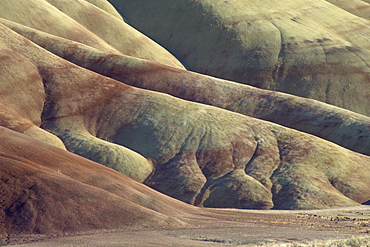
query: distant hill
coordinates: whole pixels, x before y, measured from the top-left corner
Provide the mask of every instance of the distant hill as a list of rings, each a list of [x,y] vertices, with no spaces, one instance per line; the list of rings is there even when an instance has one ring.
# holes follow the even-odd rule
[[[235,0],[225,1],[201,0],[164,0],[160,1],[142,0],[135,1],[125,0],[109,0],[125,18],[129,24],[141,31],[165,47],[181,61],[190,70],[262,88],[314,99],[370,116],[369,104],[370,92],[369,82],[370,44],[370,5],[369,1],[353,0],[299,0],[293,1],[279,0],[275,1],[263,0],[255,1]]]

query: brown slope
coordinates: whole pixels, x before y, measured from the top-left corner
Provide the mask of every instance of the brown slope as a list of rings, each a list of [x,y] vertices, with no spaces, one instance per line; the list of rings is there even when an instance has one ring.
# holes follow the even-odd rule
[[[180,98],[219,107],[246,115],[270,121],[308,133],[315,135],[360,153],[370,154],[370,121],[368,117],[312,100],[297,97],[277,92],[263,90],[232,82],[172,68],[131,57],[109,55],[78,43],[47,34],[1,19],[0,20],[3,24],[53,53],[74,63],[127,84],[156,91],[167,93]]]
[[[7,0],[1,2],[0,15],[3,18],[45,31],[45,32],[49,33],[87,44],[100,50],[113,53],[118,53],[118,51],[103,41],[81,25],[49,3],[43,0],[21,1],[16,0],[14,1]],[[29,11],[31,9],[34,11]]]
[[[104,0],[85,0],[85,1],[90,3],[107,12],[119,19],[123,20],[122,16],[117,12],[117,11],[108,1]]]
[[[0,69],[2,73],[1,82],[1,103],[3,106],[1,113],[1,125],[8,128],[21,132],[33,137],[47,142],[53,145],[61,148],[65,148],[60,139],[39,127],[41,123],[41,116],[44,109],[45,100],[53,102],[57,102],[57,100],[47,99],[43,82],[47,78],[42,78],[40,71],[42,68],[31,60],[10,47],[8,43],[14,41],[13,45],[23,47],[25,53],[29,52],[30,46],[35,48],[35,45],[25,39],[13,39],[10,41],[4,29],[1,45],[1,51],[3,64]],[[94,137],[85,131],[82,130],[78,133],[79,139],[78,145],[83,146],[85,156],[122,172],[140,181],[144,181],[151,172],[153,168],[152,164],[142,156],[124,147],[112,144]],[[62,74],[63,69],[59,67],[57,63],[53,62],[53,58],[47,59],[47,56],[43,57],[41,52],[39,55],[35,49],[36,56],[42,63],[45,67],[52,66],[54,70]],[[66,107],[61,104],[61,108]],[[69,83],[66,79],[64,82]]]
[[[159,1],[142,0],[138,1],[120,0],[111,0],[112,3],[131,25],[151,37],[178,57],[191,70],[263,88],[315,99],[366,115],[370,115],[368,101],[362,101],[370,97],[369,84],[370,45],[369,38],[369,21],[354,15],[324,0],[276,1],[248,1],[240,0],[215,2],[211,0],[175,0]],[[346,4],[352,4],[351,0]]]
[[[8,41],[11,48],[22,54],[35,64],[43,80],[47,94],[43,117],[44,122],[43,126],[60,137],[68,148],[76,152],[98,153],[105,148],[109,150],[111,144],[106,142],[97,149],[101,142],[100,138],[128,147],[154,162],[155,170],[145,182],[158,190],[192,204],[215,207],[262,208],[319,208],[354,205],[368,201],[370,196],[368,189],[369,157],[352,152],[316,137],[259,120],[251,118],[213,107],[184,101],[164,94],[137,89],[79,67],[52,54],[6,28],[2,27],[1,38]],[[145,163],[139,162],[135,165],[145,166]]]
[[[41,121],[41,115],[44,106],[45,94],[42,80],[35,65],[26,58],[26,57],[7,46],[3,41],[0,45],[0,55],[1,59],[0,66],[0,92],[1,98],[0,125],[16,131],[21,132],[33,137],[47,142],[55,146],[65,149],[63,143],[55,136],[39,128]]]
[[[49,234],[83,231],[97,229],[122,228],[147,225],[152,226],[180,226],[184,224],[170,216],[181,215],[183,210],[193,211],[195,210],[186,205],[158,193],[138,183],[122,174],[78,156],[72,154],[16,132],[0,127],[0,154],[1,200],[1,217],[0,221],[7,234],[24,234],[28,233]]]
[[[3,1],[0,6],[0,17],[52,34],[82,43],[88,45],[105,52],[116,54],[122,54],[132,55],[176,67],[183,68],[180,62],[164,49],[151,40],[128,25],[123,21],[87,1],[82,0],[72,1],[31,0],[31,1],[13,0],[11,1]]]
[[[309,233],[309,239],[343,237],[358,234],[358,227],[349,226],[345,221],[335,222],[328,220],[309,220],[300,213],[300,217],[293,213],[267,212],[269,213],[229,210],[208,210],[190,206],[163,195],[113,170],[13,131],[0,126],[0,245],[15,244],[24,237],[30,241],[40,238],[53,238],[62,233],[82,233],[87,230],[116,229],[124,229],[126,232],[115,232],[101,231],[99,235],[84,235],[85,240],[76,241],[72,238],[58,238],[51,241],[33,243],[29,246],[95,245],[128,245],[131,241],[137,246],[146,246],[150,243],[154,246],[166,244],[175,245],[179,243],[189,246],[194,246],[201,242],[194,240],[194,236],[203,236],[211,240],[221,240],[228,243],[246,244],[255,239],[260,241],[265,237],[278,240],[287,239],[306,240]],[[362,219],[357,213],[364,212],[367,216],[370,209],[353,208],[347,216]],[[184,229],[174,232],[174,228],[190,228],[196,228],[188,231]],[[154,231],[152,235],[148,229],[166,229],[167,231]],[[169,235],[177,237],[171,242],[167,239]],[[315,212],[321,217],[325,212]],[[334,215],[346,213],[340,211]],[[206,241],[203,246],[208,246]]]
[[[183,65],[174,57],[163,48],[121,20],[114,18],[109,14],[83,0],[72,1],[68,0],[46,0],[51,4],[56,7],[61,11],[69,16],[110,45],[122,53],[128,55],[149,60],[179,68],[184,69]]]

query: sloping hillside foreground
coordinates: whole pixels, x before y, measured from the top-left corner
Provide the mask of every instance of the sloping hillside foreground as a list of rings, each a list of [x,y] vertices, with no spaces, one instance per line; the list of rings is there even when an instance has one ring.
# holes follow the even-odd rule
[[[366,116],[313,100],[253,87],[186,71],[179,61],[157,44],[125,23],[106,1],[51,1],[37,0],[27,1],[13,0],[0,3],[0,152],[1,210],[0,227],[3,237],[18,234],[55,234],[90,230],[132,227],[189,227],[187,219],[212,212],[201,207],[256,209],[316,209],[362,205],[370,201],[370,160],[369,153],[370,119]],[[231,216],[230,212],[222,211],[219,217]]]
[[[130,246],[159,246],[157,244],[175,246],[203,246],[228,244],[232,246],[241,244],[268,243],[283,243],[307,240],[314,241],[349,238],[353,236],[366,237],[368,229],[367,225],[370,218],[370,207],[316,212],[273,212],[230,210],[214,210],[195,207],[181,202],[157,192],[118,172],[106,167],[6,128],[1,127],[0,147],[1,177],[1,240],[0,245],[35,242],[21,246],[63,246],[67,245],[78,246]],[[72,237],[76,233],[81,236]]]

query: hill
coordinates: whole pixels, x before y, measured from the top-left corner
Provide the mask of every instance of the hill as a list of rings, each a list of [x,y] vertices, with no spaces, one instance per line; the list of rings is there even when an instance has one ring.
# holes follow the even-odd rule
[[[367,20],[354,15],[355,10],[339,1],[306,1],[303,5],[289,0],[267,9],[267,0],[254,4],[241,1],[212,4],[206,0],[173,2],[159,6],[157,1],[127,1],[81,0],[33,0],[27,1],[14,0],[0,2],[0,131],[1,231],[4,237],[14,234],[59,234],[101,229],[140,227],[187,227],[189,222],[184,218],[210,214],[204,207],[250,209],[320,209],[355,206],[369,203],[370,151],[370,118],[368,114],[367,45],[365,36]],[[160,37],[173,33],[166,44],[157,39],[153,32]],[[352,24],[336,26],[340,17]],[[309,32],[298,25],[316,27],[315,32]],[[364,25],[355,36],[353,25]],[[195,15],[188,23],[182,20],[190,13]],[[217,42],[205,43],[201,39],[212,39],[217,36]],[[169,21],[173,13],[178,13],[177,22]],[[230,212],[221,210],[220,217],[227,217]],[[366,15],[366,8],[361,8],[362,17]],[[238,15],[246,9],[248,14]],[[325,88],[325,95],[318,97]],[[203,69],[198,63],[211,69]],[[244,76],[231,78],[227,75]],[[134,5],[141,3],[145,8]],[[321,13],[328,10],[326,17]]]

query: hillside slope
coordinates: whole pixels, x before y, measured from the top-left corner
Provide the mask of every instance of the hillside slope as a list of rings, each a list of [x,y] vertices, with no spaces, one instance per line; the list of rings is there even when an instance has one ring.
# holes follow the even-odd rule
[[[258,88],[185,70],[184,66],[165,49],[127,24],[107,1],[35,0],[26,1],[9,1],[0,2],[0,156],[1,216],[0,223],[2,235],[33,233],[49,234],[111,228],[150,226],[186,226],[179,216],[205,213],[201,207],[256,209],[317,209],[361,205],[370,201],[370,117],[315,100]],[[366,105],[366,94],[355,98]],[[27,13],[28,8],[36,11]]]
[[[188,69],[202,73],[262,88],[314,99],[370,116],[369,100],[362,101],[370,98],[369,79],[370,49],[370,21],[365,19],[369,10],[367,1],[349,0],[344,1],[306,0],[281,0],[275,1],[265,0],[255,1],[235,0],[215,2],[211,0],[162,0],[158,1],[144,0],[135,1],[123,0],[109,0],[126,19],[128,23],[144,33],[165,47],[179,58]]]

